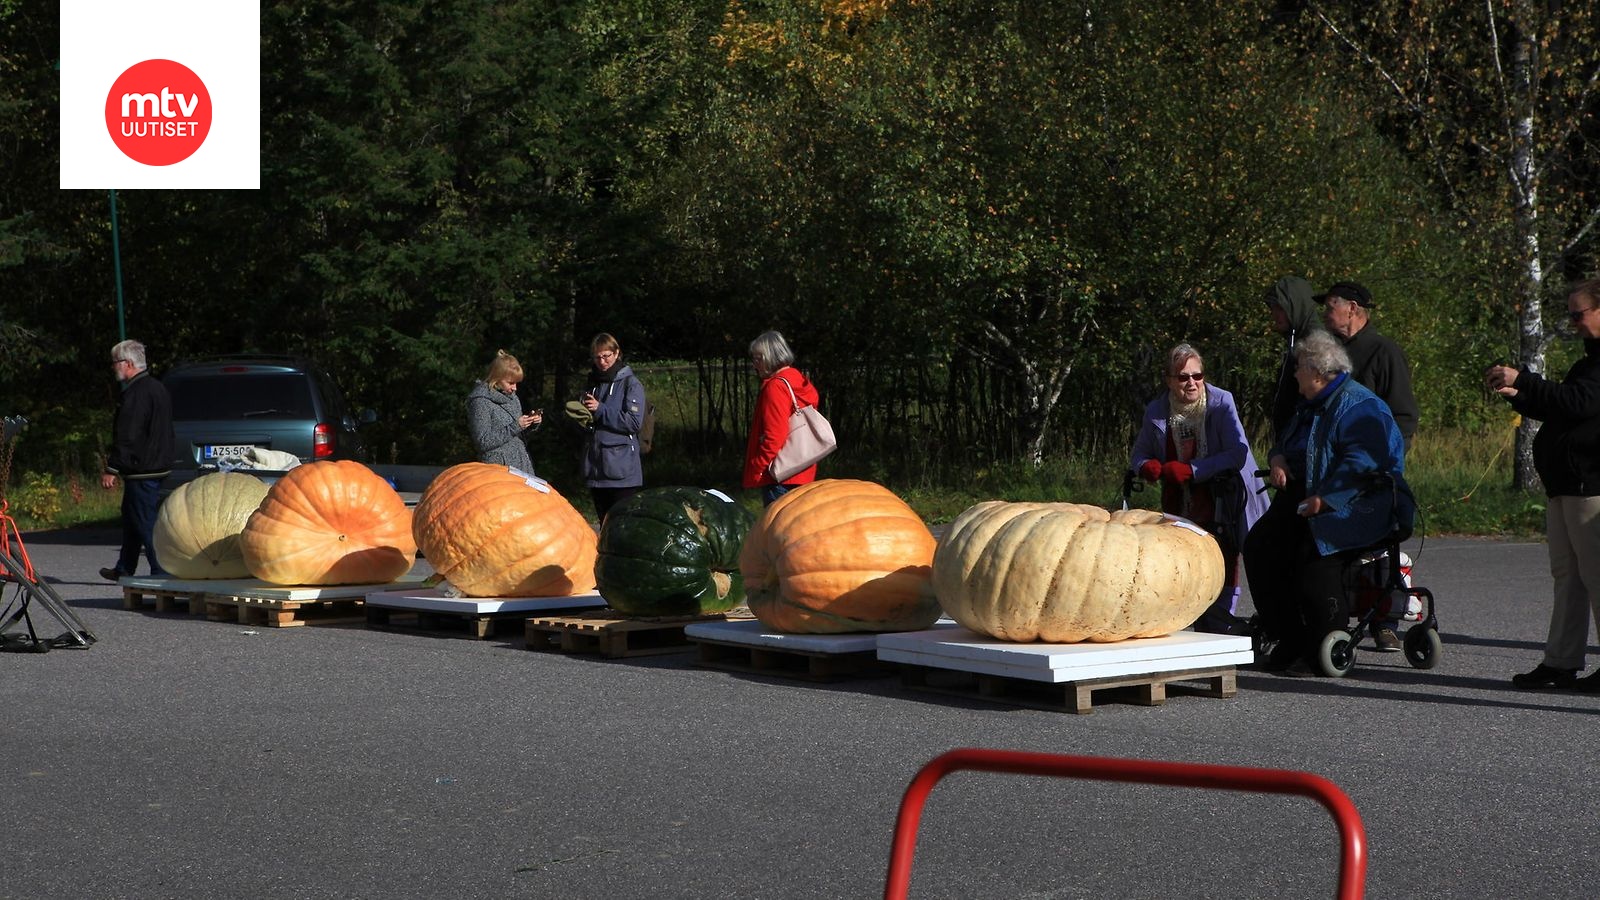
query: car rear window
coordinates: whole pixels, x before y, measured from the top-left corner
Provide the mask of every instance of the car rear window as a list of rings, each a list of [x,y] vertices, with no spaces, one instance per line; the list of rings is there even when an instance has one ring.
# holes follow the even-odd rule
[[[182,376],[164,382],[171,396],[174,420],[289,419],[310,419],[315,416],[309,381],[305,375],[296,373],[230,373],[226,374]]]

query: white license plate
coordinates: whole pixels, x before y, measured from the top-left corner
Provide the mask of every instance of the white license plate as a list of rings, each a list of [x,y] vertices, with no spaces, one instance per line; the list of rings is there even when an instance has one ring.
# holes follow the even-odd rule
[[[230,459],[243,459],[249,450],[254,449],[253,445],[204,445],[203,450],[203,458],[207,460]]]

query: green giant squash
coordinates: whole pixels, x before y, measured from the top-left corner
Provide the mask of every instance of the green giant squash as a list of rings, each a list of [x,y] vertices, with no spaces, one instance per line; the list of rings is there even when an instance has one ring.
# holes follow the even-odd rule
[[[752,512],[719,494],[688,487],[666,487],[643,490],[609,510],[601,530],[595,573],[599,591],[612,608],[629,615],[652,616],[722,613],[744,602],[743,580],[738,569],[741,547],[754,519]]]

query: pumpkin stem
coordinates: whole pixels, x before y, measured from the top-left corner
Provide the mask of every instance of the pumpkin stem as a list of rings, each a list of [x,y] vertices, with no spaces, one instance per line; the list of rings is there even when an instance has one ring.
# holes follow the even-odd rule
[[[702,538],[706,536],[709,532],[709,527],[705,524],[701,511],[685,503],[684,507],[686,514]]]

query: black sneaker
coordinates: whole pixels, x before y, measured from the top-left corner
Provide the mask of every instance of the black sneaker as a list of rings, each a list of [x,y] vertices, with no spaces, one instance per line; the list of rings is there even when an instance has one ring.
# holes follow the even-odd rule
[[[1578,692],[1591,694],[1600,693],[1600,668],[1587,675],[1576,679],[1566,686]]]
[[[99,569],[99,575],[106,580],[113,582],[118,582],[123,575],[117,569],[108,567]]]
[[[1545,687],[1572,688],[1577,682],[1577,670],[1556,668],[1540,663],[1535,669],[1529,672],[1514,675],[1511,680],[1515,686],[1526,688]]]
[[[1374,649],[1379,652],[1400,652],[1402,648],[1402,642],[1394,630],[1386,626],[1380,625],[1374,628],[1373,637]]]

